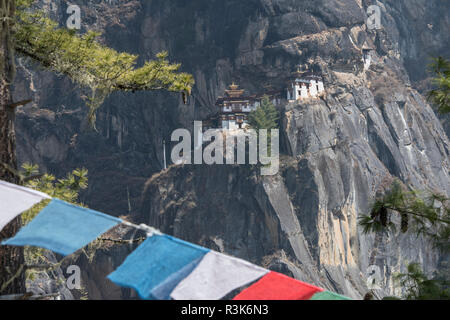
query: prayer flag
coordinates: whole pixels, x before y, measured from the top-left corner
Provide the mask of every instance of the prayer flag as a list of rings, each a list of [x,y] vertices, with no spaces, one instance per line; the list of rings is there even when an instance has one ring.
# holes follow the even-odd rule
[[[349,298],[332,292],[326,291],[322,291],[324,292],[319,292],[314,295],[310,300],[352,300]]]
[[[0,231],[10,222],[20,214],[34,206],[36,204],[45,199],[51,199],[51,197],[41,192],[28,188],[6,182],[0,180]]]
[[[135,289],[141,298],[146,299],[170,299],[170,294],[180,281],[190,274],[204,256],[210,250],[166,235],[154,235],[146,240],[134,251],[129,255],[121,266],[108,276],[109,279],[118,285]]]
[[[3,245],[8,245],[23,246],[28,245],[45,248],[64,255],[69,255],[93,241],[102,234],[122,222],[121,219],[111,216],[89,209],[76,206],[58,199],[53,199],[48,206],[43,209],[35,218],[18,232],[14,237],[2,242]]]
[[[233,300],[309,300],[314,294],[323,290],[323,289],[310,285],[276,272],[270,272],[257,282],[237,295]]]
[[[217,252],[212,251],[207,254],[189,276],[182,280],[174,290],[171,295],[172,298],[179,300],[217,300],[223,297],[231,291],[254,281],[268,273],[269,271],[243,260],[228,256]]]

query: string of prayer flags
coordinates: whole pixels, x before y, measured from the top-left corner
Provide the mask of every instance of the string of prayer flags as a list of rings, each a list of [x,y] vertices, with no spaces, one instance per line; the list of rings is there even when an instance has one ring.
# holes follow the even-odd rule
[[[181,281],[173,291],[171,297],[177,300],[216,300],[220,299],[232,291],[256,280],[268,273],[270,271],[243,260],[228,256],[217,252],[212,251],[207,253],[197,267],[185,279]]]
[[[29,209],[38,203],[45,199],[51,199],[51,197],[41,192],[32,189],[9,183],[4,181],[0,181],[0,231],[9,223],[20,214]]]
[[[73,205],[58,199],[53,199],[37,216],[17,233],[14,237],[2,242],[3,245],[23,246],[28,245],[45,248],[64,255],[69,255],[73,253],[93,241],[101,235],[122,222],[121,219],[111,216],[89,209]]]
[[[305,283],[276,272],[270,272],[254,284],[237,295],[233,300],[309,300],[315,293],[323,291],[323,289]]]
[[[138,248],[129,255],[121,266],[108,276],[111,281],[121,286],[135,289],[141,298],[146,299],[153,299],[166,300],[170,299],[170,294],[177,285],[182,280],[190,274],[209,250],[205,248],[165,235],[154,235],[142,243]]]
[[[350,300],[350,299],[257,266],[246,261],[225,255],[167,235],[160,234],[150,227],[143,225],[137,226],[112,216],[96,211],[71,204],[58,199],[53,200],[30,222],[13,237],[2,242],[2,245],[24,246],[29,245],[45,248],[64,255],[69,255],[90,243],[104,233],[121,223],[147,232],[148,238],[129,255],[122,264],[107,277],[117,285],[135,289],[141,298],[164,300],[172,299],[183,300],[206,300],[221,299],[234,290],[256,282],[236,296],[234,300]],[[31,189],[0,181],[0,230],[13,219],[44,199],[51,199],[48,195]]]

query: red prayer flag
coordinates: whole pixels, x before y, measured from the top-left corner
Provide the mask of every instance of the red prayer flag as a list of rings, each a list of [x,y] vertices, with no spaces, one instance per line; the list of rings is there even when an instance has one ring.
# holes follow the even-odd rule
[[[253,285],[246,289],[232,299],[235,300],[309,300],[315,293],[323,291],[323,289],[297,280],[276,272],[270,272]]]

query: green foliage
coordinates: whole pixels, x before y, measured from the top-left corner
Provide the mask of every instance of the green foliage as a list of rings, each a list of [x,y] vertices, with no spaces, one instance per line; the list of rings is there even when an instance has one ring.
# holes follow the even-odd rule
[[[411,191],[407,192],[403,190],[399,182],[395,182],[385,195],[376,199],[371,211],[370,215],[361,216],[359,223],[363,228],[363,233],[386,231],[396,231],[399,225],[402,233],[410,231],[414,233],[418,236],[423,235],[432,240],[434,245],[445,252],[450,251],[450,244],[449,240],[450,230],[450,214],[449,199],[443,196],[431,193],[420,193],[416,191]],[[399,216],[397,225],[392,218],[393,213]]]
[[[408,265],[406,273],[398,274],[394,276],[394,281],[402,287],[404,291],[403,298],[407,300],[450,300],[450,289],[448,280],[435,278],[436,279],[429,279],[423,272],[420,265],[416,263],[412,263]],[[394,297],[387,297],[383,299],[399,299]]]
[[[279,127],[278,122],[279,118],[279,114],[277,110],[270,100],[268,96],[264,95],[261,102],[261,106],[254,111],[251,112],[248,117],[249,121],[250,128],[255,129],[259,134],[259,130],[263,129],[267,129],[267,156],[271,156],[271,129],[276,129]]]
[[[88,172],[86,169],[78,169],[74,170],[63,179],[57,179],[52,175],[48,174],[38,175],[39,171],[38,165],[34,165],[27,163],[22,164],[21,180],[26,181],[25,186],[45,193],[52,197],[60,199],[74,204],[81,205],[78,201],[80,191],[87,188],[88,184],[88,180],[87,176]],[[62,264],[63,260],[53,266],[46,257],[46,250],[42,248],[27,246],[24,251],[24,255],[27,265],[38,265],[42,264],[52,266],[47,268],[47,272],[58,267]],[[51,200],[44,200],[22,214],[22,222],[24,225],[30,222],[40,211],[46,207]],[[28,269],[26,272],[26,279],[33,280],[38,274],[46,271],[40,270]]]
[[[35,0],[16,0],[16,8],[19,10],[23,10],[29,8],[34,1]]]
[[[431,240],[434,245],[445,254],[450,250],[450,217],[449,198],[429,192],[405,191],[397,180],[384,195],[377,198],[372,208],[370,215],[366,215],[359,218],[359,223],[363,228],[363,233],[376,232],[384,232],[395,231],[399,225],[402,233],[411,232],[418,236],[424,236]],[[423,273],[419,264],[413,263],[408,265],[407,273],[395,275],[394,280],[405,290],[404,299],[411,300],[450,299],[450,293],[448,277],[448,273],[436,276],[431,280]],[[384,299],[400,299],[395,297],[387,297]],[[394,219],[393,215],[397,215],[399,219]]]
[[[430,66],[431,70],[435,73],[436,77],[433,79],[433,83],[437,88],[429,92],[428,97],[438,108],[439,113],[446,113],[450,112],[450,61],[443,58],[444,57],[439,57],[434,59],[433,58],[433,62]]]
[[[88,180],[87,176],[88,172],[85,168],[74,170],[63,179],[56,179],[53,175],[45,174],[38,178],[29,180],[25,186],[45,193],[54,198],[56,198],[79,205],[78,200],[79,193],[82,189],[86,189]],[[22,220],[25,225],[30,221],[48,204],[50,200],[45,200],[22,214]],[[23,171],[23,175],[25,178],[30,177],[38,173],[38,166],[26,163],[22,165]]]
[[[249,114],[249,121],[250,127],[257,130],[264,129],[274,129],[278,128],[279,113],[275,107],[271,102],[268,96],[264,96],[261,103],[261,106],[254,111]],[[270,130],[267,134],[270,135]]]
[[[157,53],[156,60],[146,61],[142,67],[136,68],[138,56],[131,54],[118,52],[101,44],[96,39],[100,34],[90,31],[83,35],[79,35],[74,31],[63,28],[59,28],[57,23],[46,17],[43,12],[32,12],[26,8],[31,1],[22,0],[17,11],[17,20],[14,28],[16,52],[30,58],[43,67],[61,75],[66,75],[79,86],[89,91],[86,103],[90,107],[89,118],[95,128],[95,113],[108,95],[115,91],[165,90],[190,94],[194,81],[192,75],[185,73],[179,73],[180,64],[172,64],[167,61],[168,52]]]

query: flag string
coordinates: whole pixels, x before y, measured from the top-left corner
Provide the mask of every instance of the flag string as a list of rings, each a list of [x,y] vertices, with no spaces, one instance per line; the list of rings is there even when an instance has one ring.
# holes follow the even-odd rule
[[[154,235],[162,235],[164,234],[157,229],[153,227],[143,224],[137,225],[124,220],[122,220],[122,224],[133,228],[139,230],[146,232],[148,238]]]
[[[97,211],[63,201],[32,189],[0,181],[0,203],[5,204],[0,211],[0,230],[17,216],[45,199],[52,199],[37,215],[12,238],[2,241],[2,245],[41,247],[66,256],[55,264],[21,265],[12,279],[1,285],[1,289],[9,285],[24,269],[54,269],[61,266],[65,258],[95,241],[134,245],[140,243],[125,260],[108,278],[117,285],[135,289],[142,299],[164,299],[197,300],[220,299],[236,289],[260,279],[235,298],[292,299],[308,300],[318,292],[324,292],[322,288],[316,287],[258,266],[250,262],[226,255],[164,233],[156,228],[143,223],[137,224]],[[132,229],[123,234],[109,236],[106,232],[120,225]],[[335,297],[325,292],[316,299],[329,299]],[[139,237],[135,235],[140,231],[146,234]],[[131,239],[124,239],[128,235],[132,232]],[[346,297],[337,297],[342,300]]]

